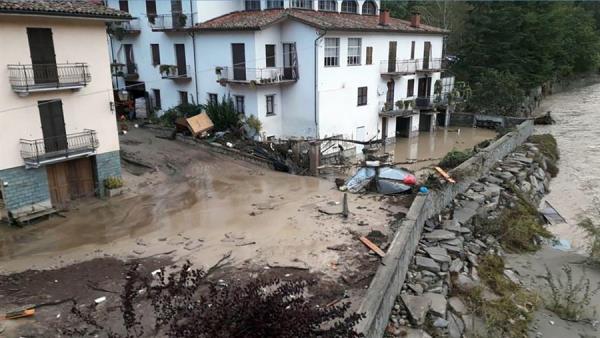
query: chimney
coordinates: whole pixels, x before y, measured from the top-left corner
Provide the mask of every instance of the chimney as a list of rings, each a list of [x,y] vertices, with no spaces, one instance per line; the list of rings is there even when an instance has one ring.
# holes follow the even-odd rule
[[[386,26],[388,26],[390,22],[390,15],[389,10],[385,9],[387,10],[381,10],[380,12],[379,21],[379,25]]]
[[[414,12],[411,17],[411,27],[419,28],[421,22],[420,13],[416,12]]]

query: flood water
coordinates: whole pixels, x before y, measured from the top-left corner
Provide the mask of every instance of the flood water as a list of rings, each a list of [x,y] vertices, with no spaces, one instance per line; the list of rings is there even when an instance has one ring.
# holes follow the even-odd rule
[[[554,226],[549,229],[559,238],[570,240],[573,248],[582,253],[586,244],[585,235],[576,225],[578,221],[585,217],[589,217],[599,223],[600,219],[600,84],[590,86],[573,90],[548,97],[542,104],[542,111],[551,111],[553,116],[557,123],[551,126],[536,126],[536,133],[552,133],[557,140],[561,158],[558,164],[560,172],[551,182],[551,191],[546,198],[558,211],[567,220],[568,224]]]
[[[495,138],[496,132],[492,130],[480,128],[458,127],[452,127],[445,129],[441,128],[433,132],[420,132],[418,137],[408,138],[397,138],[395,144],[385,146],[384,151],[393,155],[393,162],[396,163],[400,162],[402,166],[412,170],[417,170],[438,162],[445,154],[454,149],[459,150],[471,149],[476,145],[483,141]],[[414,163],[403,163],[405,162],[416,162]]]

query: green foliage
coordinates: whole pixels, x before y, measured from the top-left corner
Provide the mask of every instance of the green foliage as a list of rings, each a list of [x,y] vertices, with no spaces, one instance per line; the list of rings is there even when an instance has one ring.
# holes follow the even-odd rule
[[[110,189],[114,189],[121,188],[124,184],[123,179],[120,177],[119,177],[110,176],[105,179],[104,184],[105,188]]]
[[[600,226],[596,224],[589,218],[585,218],[578,223],[578,226],[582,228],[586,232],[588,236],[587,236],[591,242],[588,248],[588,252],[590,260],[596,264],[600,264]]]
[[[202,105],[192,104],[187,104],[181,104],[166,111],[159,118],[159,124],[168,127],[173,127],[177,118],[181,117],[188,118],[200,114],[202,111]]]
[[[567,265],[563,265],[562,270],[567,278],[563,281],[561,275],[555,279],[550,269],[546,266],[547,273],[544,279],[548,282],[548,286],[550,291],[545,300],[545,304],[547,308],[555,313],[564,320],[575,321],[581,320],[585,317],[596,318],[596,311],[594,307],[590,307],[591,297],[595,295],[600,289],[600,284],[592,290],[591,281],[582,274],[579,280],[575,284],[571,267]]]
[[[458,166],[462,163],[469,159],[473,154],[473,152],[469,150],[461,151],[456,149],[447,153],[442,159],[439,164],[439,166],[446,170],[452,169]]]
[[[543,155],[547,158],[555,162],[560,158],[557,142],[554,136],[550,134],[540,134],[538,135],[533,135],[529,137],[529,142],[535,143],[538,148]]]
[[[215,131],[225,131],[239,128],[241,124],[240,114],[236,112],[232,98],[229,96],[223,96],[221,101],[214,102],[208,101],[203,107],[214,124]]]
[[[488,254],[480,259],[478,272],[482,281],[495,292],[503,296],[517,290],[518,286],[506,278],[504,276],[504,271],[505,265],[502,257],[492,254]]]
[[[524,98],[524,94],[523,90],[519,88],[518,78],[508,71],[502,72],[492,69],[487,69],[481,73],[474,85],[473,95],[468,104],[477,111],[485,114],[514,116],[518,115],[518,111]]]
[[[249,127],[253,129],[259,134],[262,129],[262,123],[258,118],[253,115],[251,115],[246,119],[246,123]]]

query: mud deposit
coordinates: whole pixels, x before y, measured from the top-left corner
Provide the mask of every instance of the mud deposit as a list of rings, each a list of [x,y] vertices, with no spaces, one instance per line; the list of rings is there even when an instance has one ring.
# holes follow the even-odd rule
[[[561,158],[558,163],[559,175],[551,181],[551,191],[546,199],[566,218],[567,223],[548,228],[559,238],[569,240],[573,248],[580,253],[584,253],[586,244],[585,235],[576,225],[581,218],[590,217],[600,223],[600,210],[598,206],[600,202],[600,145],[600,127],[600,84],[594,85],[550,96],[542,103],[541,112],[551,111],[553,117],[556,121],[556,125],[536,127],[536,133],[552,133],[557,140]]]

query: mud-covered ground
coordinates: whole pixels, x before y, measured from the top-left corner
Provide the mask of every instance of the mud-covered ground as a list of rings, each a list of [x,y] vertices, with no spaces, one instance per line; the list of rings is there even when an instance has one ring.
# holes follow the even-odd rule
[[[331,181],[276,172],[209,152],[204,147],[158,138],[151,130],[131,128],[129,133],[120,136],[122,151],[140,165],[123,161],[123,175],[127,188],[125,194],[107,201],[95,199],[78,202],[74,208],[44,221],[20,229],[0,224],[0,314],[21,305],[44,303],[46,299],[57,300],[74,293],[80,302],[89,302],[101,295],[90,288],[89,280],[109,290],[117,289],[119,277],[123,276],[127,262],[142,259],[151,270],[168,263],[189,260],[197,267],[210,266],[230,252],[230,278],[247,275],[255,271],[296,271],[295,275],[317,276],[320,281],[317,290],[332,290],[331,285],[336,285],[337,290],[322,298],[328,302],[345,292],[356,307],[380,261],[356,237],[367,234],[384,249],[391,240],[391,224],[407,210],[412,198],[408,196],[386,197],[375,195],[348,195],[350,215],[347,219],[333,213],[340,211],[343,195]],[[31,319],[10,321],[3,324],[6,330],[35,330],[23,336],[40,336],[41,331],[55,332],[57,315],[65,312],[70,304],[44,307]]]

